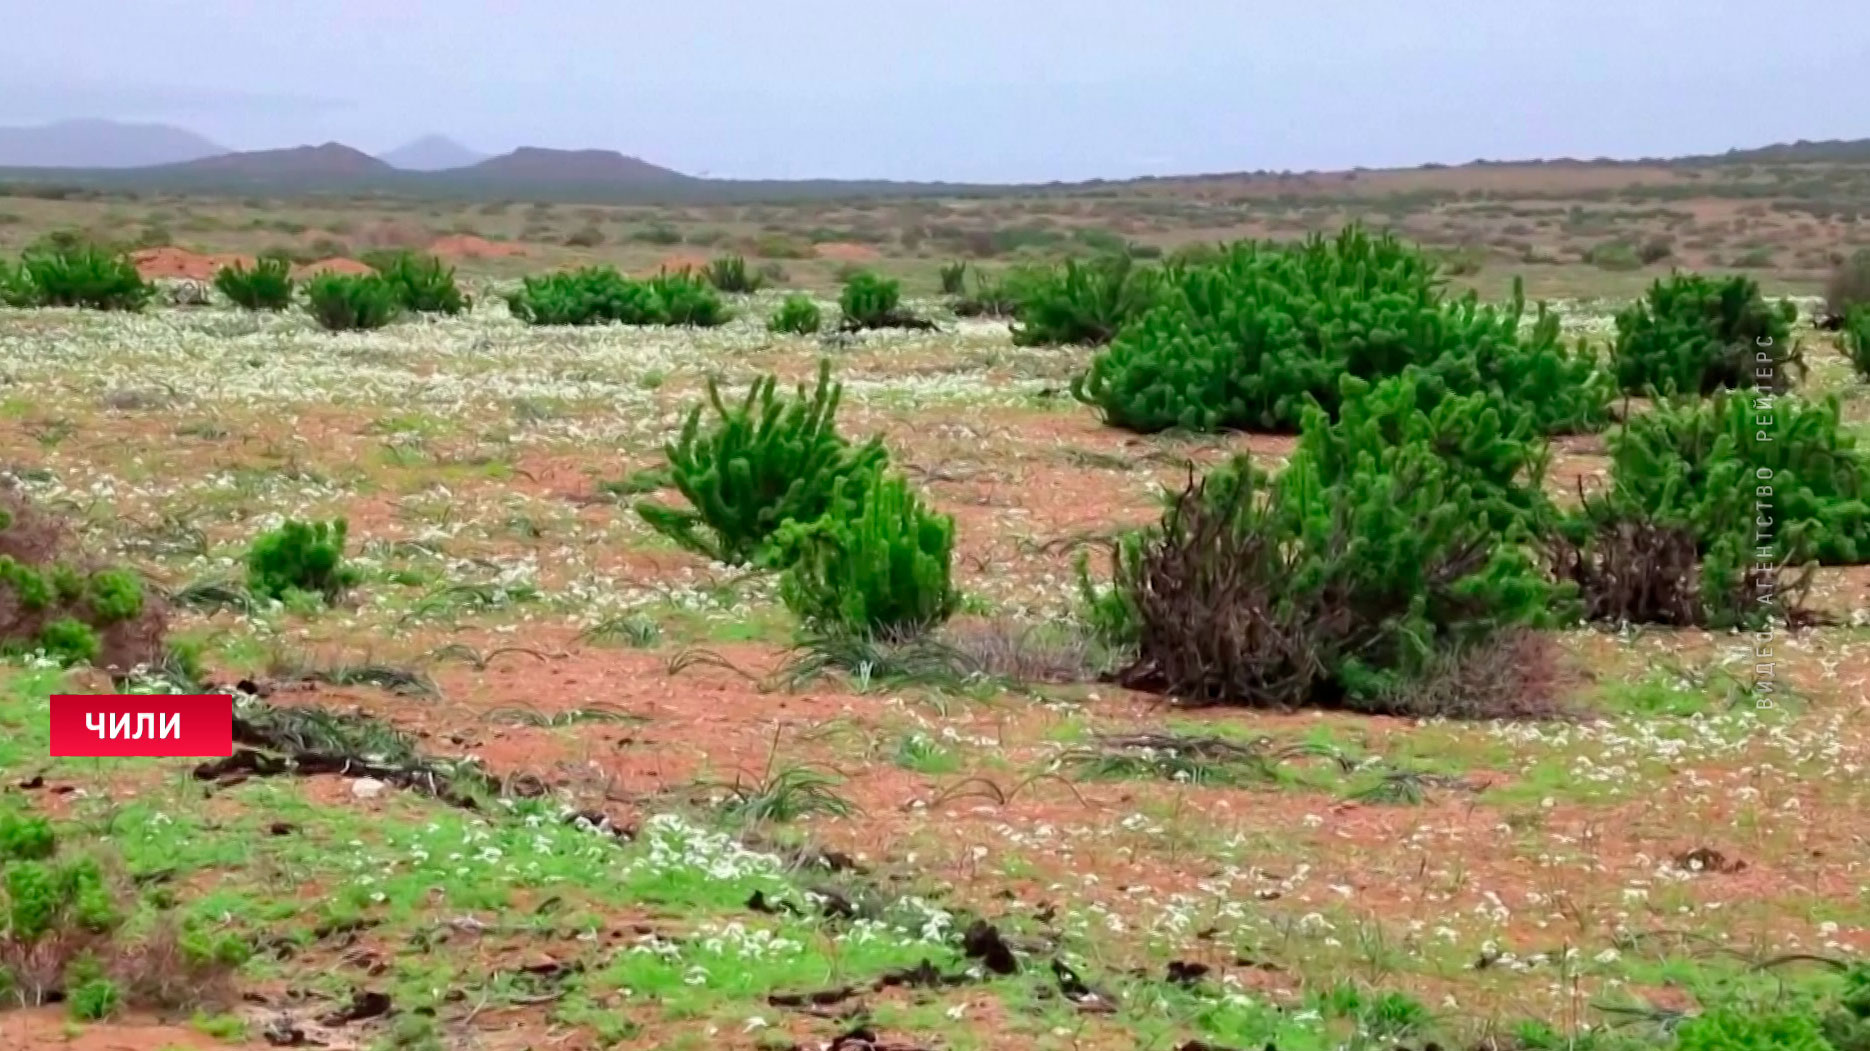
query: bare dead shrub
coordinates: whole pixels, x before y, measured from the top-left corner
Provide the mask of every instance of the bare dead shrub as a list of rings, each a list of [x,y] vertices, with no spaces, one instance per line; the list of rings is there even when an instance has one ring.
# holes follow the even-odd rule
[[[1589,540],[1580,544],[1562,536],[1552,539],[1550,549],[1555,576],[1577,583],[1586,618],[1598,622],[1693,626],[1704,622],[1700,591],[1700,560],[1693,532],[1648,521],[1625,519],[1602,522]]]
[[[1386,706],[1392,714],[1411,717],[1475,720],[1552,720],[1576,717],[1577,711],[1565,703],[1560,692],[1559,646],[1549,635],[1528,629],[1513,631],[1446,659],[1422,678],[1390,693]]]
[[[1089,635],[1075,626],[1022,623],[1005,619],[953,623],[943,634],[944,640],[971,666],[987,677],[1014,682],[1063,684],[1091,681],[1107,670],[1108,657]]]

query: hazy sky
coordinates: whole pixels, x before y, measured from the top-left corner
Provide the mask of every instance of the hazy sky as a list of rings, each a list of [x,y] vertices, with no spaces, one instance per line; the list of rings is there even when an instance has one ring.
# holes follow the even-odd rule
[[[621,0],[0,0],[0,125],[88,115],[179,124],[239,150],[336,140],[379,151],[434,130],[491,153],[522,145],[613,148],[691,173],[751,177],[868,177],[1031,181],[1233,170],[1365,167],[1539,156],[1634,156],[1708,152],[1800,138],[1870,137],[1870,5],[1860,0],[1347,0],[1270,4],[1221,0],[713,0],[712,4]]]

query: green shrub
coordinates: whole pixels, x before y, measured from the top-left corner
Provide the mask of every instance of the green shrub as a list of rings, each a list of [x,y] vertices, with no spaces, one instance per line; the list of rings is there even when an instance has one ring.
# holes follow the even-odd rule
[[[126,568],[86,568],[82,559],[60,559],[59,547],[66,532],[53,520],[16,497],[0,501],[0,653],[19,654],[40,652],[64,665],[90,664],[115,674],[127,674],[139,665],[155,665],[161,658],[166,617],[160,604],[148,600],[142,578]]]
[[[758,272],[750,270],[744,256],[732,255],[717,258],[710,262],[705,272],[706,280],[718,291],[729,294],[751,294],[759,291],[765,284],[765,277]]]
[[[1336,415],[1343,375],[1376,381],[1417,365],[1441,383],[1431,394],[1494,391],[1546,433],[1597,428],[1607,419],[1612,390],[1588,349],[1565,347],[1557,316],[1540,307],[1534,322],[1521,332],[1526,307],[1518,289],[1508,309],[1483,306],[1473,294],[1447,301],[1433,259],[1387,235],[1376,238],[1353,226],[1331,241],[1317,236],[1295,245],[1247,241],[1232,245],[1218,264],[1167,270],[1152,307],[1125,325],[1072,386],[1075,397],[1097,407],[1107,423],[1134,431],[1252,429],[1292,430],[1313,403]]]
[[[1036,279],[1043,280],[1043,276],[1036,277],[1028,271],[1016,270],[1002,276],[989,275],[976,268],[974,272],[974,291],[956,301],[953,308],[957,317],[1014,318],[1020,309],[1022,283]]]
[[[900,283],[868,271],[860,270],[849,275],[840,294],[839,306],[847,324],[864,327],[885,327],[888,317],[896,312],[900,303]]]
[[[1827,281],[1825,295],[1827,312],[1836,317],[1847,317],[1857,308],[1870,306],[1870,248],[1857,250],[1835,266]]]
[[[641,325],[654,323],[660,314],[656,296],[647,285],[627,279],[611,266],[600,266],[525,278],[521,288],[508,296],[508,307],[517,318],[534,325],[586,325],[606,323]]]
[[[36,305],[131,311],[140,310],[155,293],[154,286],[144,280],[126,256],[90,244],[53,252],[28,251],[23,263]]]
[[[839,301],[843,328],[848,331],[885,328],[929,328],[934,326],[900,308],[901,293],[899,282],[859,268],[845,277]]]
[[[1733,545],[1737,561],[1749,562],[1757,547],[1770,549],[1778,559],[1796,564],[1814,560],[1827,565],[1870,563],[1870,459],[1841,424],[1837,399],[1812,404],[1796,398],[1722,392],[1706,400],[1665,400],[1610,434],[1611,486],[1598,517],[1642,518],[1690,531],[1705,557],[1719,545]]]
[[[248,586],[254,594],[284,602],[292,592],[307,593],[333,602],[358,580],[357,571],[344,565],[343,551],[347,532],[347,520],[339,518],[328,523],[287,520],[280,527],[262,534],[253,541],[246,555]]]
[[[939,273],[940,285],[942,293],[949,296],[962,296],[965,292],[965,281],[969,264],[965,261],[955,261],[941,266]]]
[[[1861,378],[1870,380],[1870,304],[1852,309],[1846,317],[1842,338],[1843,348]]]
[[[1788,370],[1800,362],[1790,334],[1797,309],[1789,302],[1768,303],[1761,295],[1757,283],[1746,277],[1715,278],[1689,273],[1677,273],[1654,283],[1644,298],[1624,310],[1616,318],[1617,336],[1612,363],[1619,386],[1630,394],[1708,393],[1721,388],[1762,387],[1782,391],[1790,385]]]
[[[45,818],[34,815],[21,815],[10,812],[0,812],[0,864],[13,861],[38,861],[51,857],[55,851],[56,839],[50,824]]]
[[[1102,345],[1111,341],[1124,325],[1140,316],[1154,304],[1161,281],[1160,271],[1136,263],[1129,254],[1115,254],[1085,263],[1068,259],[1061,268],[1024,274],[1013,290],[1018,299],[1017,315],[1021,322],[1012,332],[1016,345]]]
[[[926,510],[902,478],[894,477],[870,482],[859,504],[842,503],[814,522],[793,521],[781,529],[774,540],[787,567],[780,583],[783,602],[808,627],[820,633],[845,633],[869,637],[898,638],[914,635],[949,618],[960,599],[950,580],[954,529],[952,519]]]
[[[822,317],[819,307],[809,296],[801,294],[788,295],[768,322],[768,329],[772,332],[805,335],[818,332],[822,324]]]
[[[396,303],[404,310],[421,313],[459,314],[467,308],[468,302],[456,283],[454,269],[433,256],[404,251],[373,260],[371,264],[393,291]]]
[[[38,294],[31,281],[30,273],[22,266],[16,266],[0,258],[0,306],[17,307],[30,307],[37,306],[39,302]]]
[[[1636,248],[1624,241],[1611,241],[1598,244],[1590,249],[1586,254],[1586,260],[1601,269],[1612,271],[1629,271],[1642,268],[1643,262]]]
[[[313,277],[307,285],[307,297],[311,313],[318,324],[329,331],[373,330],[384,327],[396,318],[400,310],[397,290],[379,275],[350,275],[322,273]]]
[[[1753,1012],[1729,1008],[1718,1008],[1684,1020],[1676,1028],[1676,1051],[1839,1051],[1821,1033],[1817,1019],[1810,1012],[1794,1011]]]
[[[237,305],[249,310],[282,311],[291,305],[294,286],[289,260],[276,257],[262,257],[251,268],[239,263],[221,268],[214,277],[214,286]]]
[[[1351,376],[1342,380],[1342,416],[1336,423],[1316,404],[1305,412],[1298,449],[1275,481],[1242,457],[1196,481],[1173,500],[1159,527],[1127,537],[1117,548],[1113,589],[1092,595],[1094,625],[1134,647],[1135,659],[1118,674],[1122,684],[1196,703],[1230,703],[1272,707],[1318,705],[1425,714],[1409,710],[1410,687],[1494,645],[1510,628],[1547,623],[1558,594],[1540,572],[1529,545],[1532,524],[1540,517],[1541,442],[1504,428],[1499,400],[1491,395],[1443,396],[1428,413],[1419,408],[1432,378],[1415,371],[1372,386]],[[1502,715],[1477,701],[1458,714]]]
[[[708,327],[722,325],[731,317],[715,287],[687,271],[661,272],[647,283],[656,301],[655,324]]]
[[[89,979],[68,989],[66,993],[68,1012],[73,1019],[79,1021],[100,1021],[115,1013],[122,1004],[122,995],[116,983],[107,978],[98,977]]]
[[[887,455],[878,439],[853,447],[837,433],[835,418],[843,387],[830,383],[830,362],[821,361],[816,390],[809,395],[802,384],[791,401],[775,396],[776,378],[770,374],[756,381],[743,402],[730,408],[722,399],[714,379],[709,381],[708,402],[692,410],[678,439],[665,447],[674,484],[691,505],[684,510],[646,501],[636,505],[645,522],[683,547],[721,563],[744,564],[762,557],[773,535],[788,521],[811,522],[826,514],[837,502],[855,498],[886,465]],[[703,409],[712,406],[717,422],[705,433],[701,428]]]

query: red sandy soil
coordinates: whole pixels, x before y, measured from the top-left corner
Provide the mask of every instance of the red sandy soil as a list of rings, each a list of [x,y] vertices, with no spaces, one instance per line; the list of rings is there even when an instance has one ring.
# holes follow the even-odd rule
[[[222,267],[237,263],[250,266],[253,262],[253,257],[241,255],[216,255],[202,254],[171,246],[143,249],[131,254],[131,260],[145,280],[162,279],[210,280]]]
[[[654,268],[644,270],[641,276],[653,276],[660,271],[672,273],[684,270],[699,270],[706,267],[711,260],[704,254],[692,251],[678,251],[663,256]]]
[[[337,257],[303,265],[295,269],[293,277],[302,279],[323,272],[354,275],[367,275],[375,272],[370,266],[353,259]]]
[[[0,1015],[0,1048],[26,1050],[55,1047],[65,1051],[206,1051],[253,1045],[220,1043],[182,1025],[162,1025],[151,1021],[127,1020],[114,1022],[107,1026],[83,1026],[70,1033],[63,1008],[52,1007],[10,1011]]]
[[[446,259],[474,259],[525,256],[529,252],[521,245],[491,241],[474,235],[452,235],[439,238],[431,243],[429,250],[433,255]]]
[[[869,262],[880,258],[880,253],[875,249],[866,245],[844,242],[830,242],[817,245],[815,251],[818,258],[842,262]]]

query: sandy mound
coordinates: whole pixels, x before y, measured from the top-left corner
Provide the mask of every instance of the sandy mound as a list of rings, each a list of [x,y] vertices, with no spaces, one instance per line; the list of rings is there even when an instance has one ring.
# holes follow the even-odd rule
[[[238,263],[249,266],[253,264],[253,257],[237,255],[213,255],[197,253],[170,246],[163,246],[136,251],[129,256],[144,280],[173,279],[204,281],[211,280],[222,267]]]
[[[880,258],[880,254],[876,249],[866,245],[847,242],[827,242],[816,246],[816,254],[818,258],[841,262],[869,262]]]
[[[295,269],[292,275],[298,279],[303,279],[319,273],[331,273],[355,275],[367,275],[375,273],[374,269],[363,263],[353,259],[338,257],[305,264]]]
[[[474,259],[524,256],[528,254],[524,247],[516,244],[491,241],[474,235],[453,235],[436,239],[429,247],[429,253],[444,259]]]

